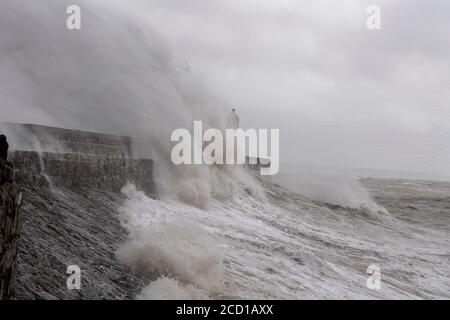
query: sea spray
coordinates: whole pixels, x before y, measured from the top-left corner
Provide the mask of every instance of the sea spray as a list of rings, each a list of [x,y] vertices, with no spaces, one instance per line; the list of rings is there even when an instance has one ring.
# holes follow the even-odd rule
[[[128,185],[123,191],[130,199],[122,210],[122,223],[129,232],[129,240],[118,249],[116,254],[119,261],[132,267],[135,271],[144,273],[154,280],[141,292],[140,297],[151,298],[160,298],[164,297],[172,299],[181,298],[187,299],[200,298],[211,296],[223,290],[223,251],[217,240],[201,227],[196,225],[183,217],[183,211],[190,208],[184,204],[166,203],[148,198],[142,193],[136,190],[134,186]],[[177,208],[176,216],[164,215],[169,212],[168,208]]]
[[[189,201],[201,207],[217,194],[214,177],[221,173],[209,174],[208,169],[182,168],[182,174],[172,170],[170,155],[170,135],[174,128],[185,127],[196,118],[211,126],[222,127],[226,117],[226,104],[212,96],[196,77],[171,57],[170,51],[146,17],[141,3],[97,2],[80,0],[77,4],[82,10],[83,29],[72,31],[65,28],[66,8],[73,3],[66,0],[46,0],[36,3],[20,0],[14,1],[0,0],[2,7],[0,14],[0,50],[3,62],[0,66],[0,84],[4,89],[1,104],[20,111],[20,117],[15,113],[4,111],[6,121],[26,122],[137,137],[132,150],[140,157],[152,157],[155,162],[155,184],[160,196],[168,196]],[[190,186],[181,190],[180,185]],[[194,179],[198,183],[190,184]]]

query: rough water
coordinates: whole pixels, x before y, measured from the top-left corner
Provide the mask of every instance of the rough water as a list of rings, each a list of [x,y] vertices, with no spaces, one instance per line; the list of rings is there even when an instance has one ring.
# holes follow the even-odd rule
[[[203,166],[179,170],[168,161],[170,152],[169,136],[174,128],[189,128],[193,120],[201,120],[213,127],[221,127],[226,103],[218,101],[199,85],[196,78],[173,59],[163,40],[148,22],[147,12],[137,5],[99,1],[79,1],[83,9],[83,30],[69,34],[64,26],[65,10],[73,2],[65,0],[47,0],[42,3],[0,0],[4,8],[0,13],[2,61],[0,79],[3,88],[1,109],[8,121],[37,122],[65,127],[127,135],[142,139],[135,151],[155,160],[155,182],[163,195],[174,194],[185,203],[173,198],[150,199],[130,185],[123,189],[123,195],[85,190],[54,188],[50,191],[36,188],[25,194],[23,245],[19,257],[18,298],[294,298],[298,299],[337,298],[450,298],[449,242],[450,188],[449,183],[388,180],[365,180],[368,192],[352,185],[340,189],[344,193],[330,196],[327,191],[309,184],[306,189],[290,191],[267,181],[261,181],[262,187],[238,186],[250,180],[245,176],[219,173]],[[83,291],[67,292],[65,268],[70,263],[79,263],[84,270]],[[381,290],[367,289],[367,267],[377,265],[381,271]]]
[[[199,298],[226,299],[230,298],[271,299],[441,299],[450,297],[449,261],[450,183],[366,179],[364,183],[375,201],[387,210],[375,211],[369,208],[354,208],[314,201],[269,182],[262,182],[266,193],[266,199],[259,199],[243,194],[226,201],[212,200],[207,209],[200,209],[175,201],[152,200],[128,185],[123,191],[128,199],[121,210],[123,224],[130,233],[129,239],[117,252],[118,260],[147,275],[152,279],[137,297],[144,299],[195,299]],[[381,286],[379,290],[369,289],[366,284],[369,276],[366,272],[370,265],[379,266],[381,273]]]

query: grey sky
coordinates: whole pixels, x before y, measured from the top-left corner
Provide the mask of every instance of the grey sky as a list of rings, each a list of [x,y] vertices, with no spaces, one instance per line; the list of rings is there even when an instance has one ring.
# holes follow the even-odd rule
[[[450,175],[450,40],[450,1],[412,1],[310,0],[304,1],[292,0],[237,0],[225,1],[195,0],[191,1],[162,0],[149,3],[148,19],[168,42],[177,58],[188,62],[193,73],[199,74],[208,87],[237,109],[245,126],[281,128],[282,141],[282,162],[402,170]],[[366,29],[366,8],[371,4],[380,5],[382,15],[382,29],[375,31]]]
[[[354,0],[137,0],[123,1],[101,0],[79,1],[83,14],[83,30],[77,33],[65,31],[65,7],[78,1],[59,0],[25,1],[0,0],[2,7],[0,14],[0,91],[2,120],[107,129],[111,125],[130,135],[136,127],[156,126],[156,118],[164,129],[168,118],[195,119],[205,113],[202,104],[207,103],[212,115],[235,106],[244,127],[281,128],[281,162],[301,165],[402,170],[450,176],[450,1],[402,0],[376,1]],[[371,3],[381,6],[382,29],[375,31],[366,29],[366,9]],[[193,79],[200,79],[202,86],[193,85],[189,78],[176,80],[172,60],[190,71]],[[203,88],[217,99],[200,99]],[[165,138],[169,132],[157,130]]]

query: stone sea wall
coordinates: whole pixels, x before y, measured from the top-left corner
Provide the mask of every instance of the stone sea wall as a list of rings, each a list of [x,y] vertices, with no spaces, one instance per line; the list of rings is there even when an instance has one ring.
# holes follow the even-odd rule
[[[0,124],[0,133],[6,134],[10,147],[8,162],[0,161],[0,299],[132,299],[149,280],[142,275],[131,273],[129,269],[116,261],[115,254],[118,246],[126,240],[127,232],[120,224],[121,209],[126,198],[120,191],[127,183],[131,183],[150,196],[155,196],[152,159],[135,159],[131,153],[132,138],[32,125],[14,124]],[[66,286],[68,265],[78,265],[81,271],[81,290],[72,290]]]
[[[0,123],[0,131],[7,135],[10,140],[11,147],[16,150],[35,150],[62,153],[77,153],[94,154],[106,156],[125,157],[132,157],[132,138],[124,136],[111,135],[107,134],[66,129],[30,124]]]
[[[150,159],[144,159],[124,158],[109,156],[102,156],[93,154],[73,153],[54,153],[44,152],[40,153],[31,151],[16,151],[9,156],[15,167],[15,176],[18,184],[25,187],[29,186],[46,188],[51,185],[56,186],[85,188],[105,191],[118,192],[128,183],[134,183],[138,189],[149,195],[154,195],[154,188],[152,171],[154,162]]]
[[[150,195],[154,195],[154,187],[152,171],[154,162],[150,159],[139,159],[133,158],[132,145],[134,140],[130,137],[67,129],[30,124],[0,123],[0,131],[7,136],[10,146],[10,160],[14,165],[17,184],[26,188],[47,188],[53,186],[73,187],[118,192],[128,183],[133,183],[139,189]]]

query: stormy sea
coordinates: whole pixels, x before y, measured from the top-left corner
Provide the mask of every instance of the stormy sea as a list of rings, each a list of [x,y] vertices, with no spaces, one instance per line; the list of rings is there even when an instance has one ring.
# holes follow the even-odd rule
[[[365,179],[361,182],[372,196],[358,208],[315,201],[270,182],[260,181],[266,198],[260,199],[244,194],[238,195],[227,201],[213,201],[208,209],[201,210],[178,202],[153,200],[146,197],[131,186],[126,187],[123,191],[127,198],[123,208],[124,226],[129,232],[130,239],[118,249],[118,259],[134,268],[155,274],[155,279],[140,292],[138,298],[169,299],[177,298],[298,299],[439,299],[449,297],[449,207],[450,183],[423,181]],[[371,290],[366,287],[367,269],[372,264],[381,268],[382,290]]]
[[[60,0],[22,1],[0,0],[0,73],[1,117],[0,133],[6,135],[10,146],[9,159],[14,166],[16,183],[23,189],[22,209],[23,223],[17,260],[16,299],[450,299],[450,182],[425,180],[352,176],[321,177],[304,175],[294,170],[267,178],[249,166],[175,165],[171,162],[171,134],[175,128],[191,128],[193,121],[200,120],[209,128],[224,128],[229,105],[207,90],[197,73],[173,57],[158,29],[153,27],[140,5],[113,1],[77,1],[82,8],[82,29],[72,33],[65,28],[66,10],[72,1]],[[68,290],[66,269],[73,264],[81,268],[81,289]]]
[[[116,192],[80,187],[28,184],[25,192],[23,210],[24,222],[18,262],[17,298],[22,299],[349,299],[449,299],[449,262],[450,183],[418,180],[367,178],[340,185],[341,191],[334,199],[317,200],[291,190],[242,168],[242,172],[253,185],[235,185],[228,180],[228,188],[236,188],[234,195],[220,199],[211,198],[205,206],[200,207],[172,198],[155,198],[129,183]],[[72,264],[80,265],[83,277],[81,290],[67,290],[65,269]],[[375,289],[367,285],[369,265],[379,267],[381,285]],[[55,179],[46,175],[45,181]]]

